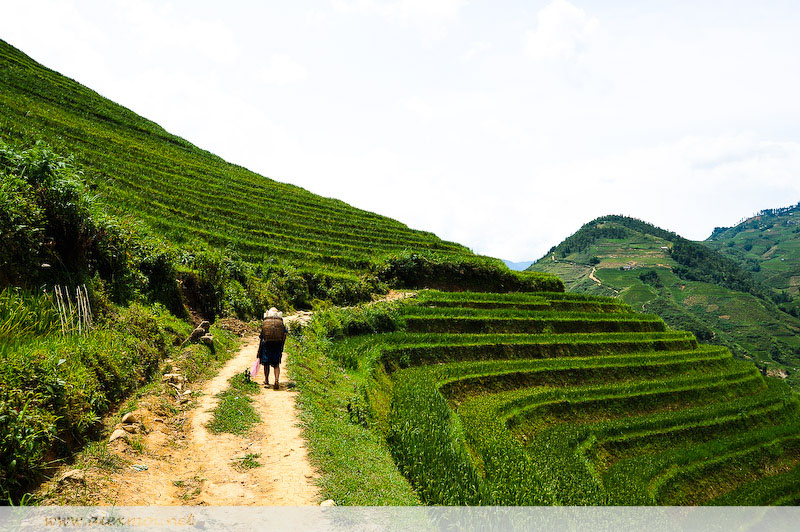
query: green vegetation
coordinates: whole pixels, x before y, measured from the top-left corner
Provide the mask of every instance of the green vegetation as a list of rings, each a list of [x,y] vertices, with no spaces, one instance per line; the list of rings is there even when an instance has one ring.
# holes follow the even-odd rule
[[[719,254],[699,243],[690,241],[674,233],[659,228],[640,220],[624,216],[612,215],[598,218],[583,226],[580,230],[552,248],[545,257],[553,259],[557,256],[564,259],[571,255],[581,254],[588,255],[584,263],[591,265],[596,265],[602,262],[602,254],[592,254],[586,252],[596,248],[597,241],[609,241],[627,244],[630,238],[639,238],[643,235],[653,242],[661,242],[664,249],[662,255],[668,255],[673,261],[672,271],[682,279],[712,283],[734,290],[750,293],[762,299],[772,299],[778,296],[759,283],[735,262]],[[627,247],[629,252],[633,250],[649,251],[646,255],[658,256],[642,246],[622,246],[617,247]],[[533,264],[529,270],[535,271]]]
[[[242,457],[237,457],[233,459],[234,463],[233,467],[240,471],[244,471],[262,466],[263,465],[256,460],[262,455],[259,453],[249,453]]]
[[[15,499],[75,449],[102,434],[101,417],[153,376],[162,361],[190,333],[191,327],[167,311],[185,316],[175,272],[162,243],[134,224],[107,215],[88,188],[72,159],[61,157],[41,142],[24,150],[0,142],[0,238],[3,244],[0,253],[0,408],[0,499]],[[63,326],[54,296],[54,286],[74,287],[85,284],[97,327],[82,334]],[[185,357],[188,362],[207,358],[208,348],[202,346],[196,356]],[[226,335],[220,334],[220,354],[225,353]]]
[[[781,303],[781,293],[765,285],[750,272],[700,243],[690,242],[671,233],[634,219],[615,216],[601,218],[590,223],[530,267],[562,276],[568,289],[586,293],[612,296],[628,303],[635,309],[658,314],[671,328],[691,331],[699,341],[728,347],[736,357],[753,360],[767,373],[785,375],[793,386],[800,385],[797,370],[800,366],[800,320],[780,309],[790,303]],[[592,266],[593,258],[600,258],[599,262]],[[596,281],[590,278],[593,268]],[[722,249],[732,249],[725,244]]]
[[[260,416],[252,406],[251,395],[259,394],[259,386],[256,382],[245,378],[243,374],[236,374],[230,380],[230,388],[217,395],[219,401],[213,412],[213,416],[207,427],[213,433],[230,433],[240,435],[248,434],[253,425],[260,422]]]
[[[471,256],[449,257],[442,255],[421,255],[414,253],[404,252],[388,259],[385,264],[378,267],[377,274],[379,279],[397,287],[408,288],[426,287],[444,290],[471,290],[524,292],[539,291],[564,291],[563,283],[557,277],[539,272],[514,272],[499,266],[503,263],[495,259]]]
[[[188,320],[235,316],[247,320],[273,305],[287,310],[370,301],[374,293],[385,293],[390,286],[434,286],[460,289],[564,290],[561,281],[548,274],[511,273],[499,260],[474,256],[468,249],[389,219],[247,171],[194,146],[72,80],[42,66],[8,44],[0,40],[0,436],[0,498],[18,502],[55,462],[101,434],[101,418],[152,377],[166,356],[178,359],[187,381],[204,378],[220,364],[236,341],[213,326],[215,350],[199,344],[175,350],[191,329]],[[63,329],[53,297],[56,285],[71,291],[84,287],[96,327],[83,336]],[[355,332],[362,325],[355,322],[341,325],[343,333]]]
[[[0,490],[2,500],[21,494],[61,458],[68,456],[72,450],[99,435],[103,427],[100,418],[132,391],[146,382],[155,372],[175,341],[183,338],[190,331],[187,325],[174,319],[161,307],[150,308],[134,304],[107,319],[104,325],[82,336],[75,335],[63,336],[49,327],[25,327],[17,329],[13,338],[0,341]],[[48,296],[26,296],[35,312],[49,304]],[[19,314],[18,297],[2,294],[0,304],[12,304]],[[2,308],[0,315],[5,314],[8,309]]]
[[[304,433],[309,442],[309,458],[323,475],[319,480],[322,498],[330,498],[340,505],[412,505],[420,502],[408,482],[400,473],[392,459],[382,435],[371,429],[369,416],[373,408],[385,410],[389,407],[378,395],[372,402],[374,380],[370,371],[360,366],[360,360],[352,353],[340,358],[330,352],[335,338],[344,339],[346,331],[363,331],[365,338],[382,331],[376,327],[380,323],[389,330],[395,329],[395,306],[383,304],[355,310],[330,309],[316,313],[310,325],[302,330],[295,329],[286,349],[291,353],[288,363],[300,393],[298,401]]]
[[[800,462],[800,402],[784,382],[764,378],[753,363],[734,359],[726,347],[698,345],[691,334],[664,330],[664,323],[653,316],[640,314],[619,301],[592,295],[538,292],[527,294],[420,292],[416,298],[397,306],[373,306],[366,309],[331,311],[315,318],[305,331],[294,364],[309,377],[301,392],[312,452],[326,482],[360,487],[359,501],[383,504],[373,475],[396,479],[398,470],[407,479],[420,502],[427,504],[483,504],[506,505],[559,504],[770,504],[800,488],[794,469]],[[332,451],[346,431],[369,443],[369,461],[348,455],[348,460],[336,460]],[[582,332],[560,331],[553,324],[584,322]],[[390,454],[397,469],[384,465],[382,472],[368,469],[374,461],[385,465]],[[614,331],[590,332],[599,323],[620,325]],[[363,322],[364,328],[348,327],[348,335],[338,323]],[[759,486],[757,497],[743,488],[750,484]],[[351,500],[332,486],[328,493]],[[585,304],[606,304],[587,311]]]
[[[800,209],[800,204],[784,208],[764,210],[731,228],[717,227],[705,243],[736,262],[751,273],[752,277],[778,292],[780,298],[776,301],[782,309],[796,317],[800,317],[800,299],[798,292],[800,284]]]
[[[245,317],[269,306],[309,308],[316,299],[345,304],[370,300],[372,293],[385,291],[387,284],[442,287],[466,283],[465,289],[489,282],[504,286],[550,283],[550,289],[558,289],[559,281],[551,277],[512,274],[500,260],[476,257],[461,245],[441,240],[431,233],[413,230],[394,220],[354,208],[338,200],[320,197],[298,187],[277,182],[223,161],[81,85],[41,65],[6,43],[0,40],[0,141],[23,148],[42,140],[74,166],[84,185],[101,198],[106,212],[141,232],[159,236],[154,250],[140,269],[146,276],[164,281],[153,293],[175,291],[176,276],[188,292],[189,304],[208,318],[230,313]],[[0,221],[20,228],[13,240],[22,252],[8,260],[22,271],[39,268],[39,259],[24,261],[24,252],[39,240],[34,227],[40,213],[25,200],[25,185],[4,179],[0,200],[13,205],[10,219]],[[68,226],[65,234],[83,235]],[[72,264],[65,264],[62,272],[73,271]],[[174,293],[162,295],[175,303]]]
[[[798,399],[783,382],[765,378],[753,363],[732,358],[730,351],[791,370],[798,364],[800,322],[777,309],[787,296],[753,278],[744,266],[666,231],[623,217],[601,218],[551,251],[537,266],[547,272],[512,273],[501,263],[392,220],[252,173],[222,160],[45,67],[0,40],[0,442],[0,497],[17,502],[57,459],[101,435],[101,418],[147,384],[168,355],[190,382],[210,375],[237,341],[213,326],[215,349],[198,344],[177,348],[190,332],[189,311],[211,320],[221,315],[254,316],[267,307],[322,309],[304,330],[295,331],[288,347],[312,461],[320,469],[322,496],[349,505],[486,504],[786,504],[800,497]],[[244,434],[257,419],[250,397],[259,388],[238,375],[221,395],[209,429]],[[64,333],[52,296],[55,285],[86,285],[97,326],[84,334]],[[447,289],[422,291],[410,302],[337,309],[329,306],[365,302],[390,287]],[[237,459],[235,467],[258,467],[257,455]],[[569,285],[592,293],[570,294],[556,275],[564,274]],[[198,494],[196,477],[183,496]],[[144,452],[142,440],[133,440],[132,449]],[[722,345],[698,345],[697,338]]]

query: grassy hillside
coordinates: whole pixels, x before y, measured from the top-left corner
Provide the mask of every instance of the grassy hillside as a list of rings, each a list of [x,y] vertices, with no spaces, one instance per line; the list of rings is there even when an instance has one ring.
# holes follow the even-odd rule
[[[252,173],[198,148],[81,85],[41,65],[0,40],[0,501],[20,502],[51,468],[89,441],[103,437],[103,419],[136,390],[180,362],[188,382],[217,367],[237,342],[214,324],[203,344],[183,342],[201,320],[233,315],[247,320],[274,305],[283,309],[363,302],[393,286],[434,287],[445,289],[530,290],[563,290],[563,284],[552,275],[511,272],[499,260],[475,256],[469,250],[398,222]],[[56,285],[75,296],[79,287],[85,296],[80,305],[61,306],[54,295]],[[76,315],[94,320],[92,328],[65,327]]]
[[[307,377],[301,388],[312,457],[323,472],[323,495],[348,504],[410,504],[415,498],[424,504],[491,505],[796,504],[800,497],[800,402],[783,381],[764,378],[752,363],[734,359],[724,346],[700,346],[689,332],[669,331],[657,316],[638,313],[618,299],[590,295],[540,292],[523,294],[424,292],[408,303],[386,309],[332,311],[315,317],[299,345],[294,364]],[[366,450],[343,461],[335,458],[345,436]],[[387,467],[387,454],[394,460],[395,468]]]
[[[717,227],[706,242],[709,246],[742,265],[745,269],[749,270],[754,278],[785,295],[779,303],[782,308],[800,318],[800,204],[780,209],[768,209],[732,227]]]
[[[370,266],[370,257],[394,253],[405,249],[434,250],[444,253],[468,253],[464,246],[442,241],[432,234],[413,230],[392,219],[356,209],[340,201],[316,196],[298,187],[269,179],[227,162],[168,133],[159,126],[106,99],[91,90],[44,67],[4,42],[0,42],[0,126],[4,139],[25,136],[46,140],[55,150],[73,154],[77,163],[84,167],[88,181],[108,199],[107,205],[117,214],[134,214],[173,242],[183,244],[199,239],[217,248],[231,247],[248,260],[259,263],[268,258],[297,265],[302,271],[322,271],[350,276]]]
[[[703,342],[727,346],[739,357],[752,359],[771,372],[787,372],[791,382],[797,384],[796,368],[800,367],[800,321],[780,310],[774,300],[781,300],[777,292],[763,285],[735,262],[716,253],[699,243],[691,242],[672,233],[637,220],[617,216],[601,218],[589,223],[534,264],[531,269],[553,273],[561,277],[569,290],[618,297],[638,310],[657,313],[672,327],[691,331]]]
[[[307,284],[313,298],[337,294],[330,284],[339,282],[339,292],[358,292],[349,299],[365,298],[358,286],[365,274],[388,259],[406,253],[431,253],[440,258],[473,256],[464,246],[443,241],[430,233],[413,230],[397,221],[349,206],[338,200],[320,197],[296,186],[274,181],[229,163],[165,131],[161,127],[108,100],[93,91],[41,65],[0,40],[0,139],[13,144],[46,141],[54,152],[72,157],[92,191],[101,196],[108,212],[121,217],[132,217],[145,223],[146,227],[182,250],[217,249],[257,266],[261,278],[290,268]],[[191,262],[193,256],[185,256],[183,262]]]

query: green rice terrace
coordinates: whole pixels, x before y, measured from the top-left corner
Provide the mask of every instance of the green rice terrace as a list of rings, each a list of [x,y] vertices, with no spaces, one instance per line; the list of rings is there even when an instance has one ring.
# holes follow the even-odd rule
[[[551,274],[511,272],[499,259],[477,256],[465,247],[410,228],[397,221],[256,174],[198,148],[84,86],[41,65],[7,43],[0,41],[0,501],[31,502],[31,494],[55,469],[105,438],[105,424],[133,396],[155,388],[181,412],[187,406],[158,380],[180,359],[184,378],[196,387],[227,361],[238,344],[230,332],[218,326],[218,317],[251,321],[273,305],[285,311],[362,303],[398,287],[501,290],[564,290],[561,281]],[[193,327],[207,321],[214,324],[205,345],[187,342]],[[56,299],[61,288],[67,294],[82,294],[80,307]]]
[[[303,276],[320,276],[352,286],[380,259],[407,251],[434,252],[443,257],[473,255],[464,246],[439,239],[433,234],[411,229],[395,220],[350,206],[339,200],[320,197],[296,186],[277,182],[230,163],[171,134],[158,125],[105,98],[86,87],[43,66],[0,39],[0,141],[21,142],[45,141],[58,154],[73,156],[93,192],[102,196],[108,212],[123,217],[133,215],[154,233],[180,248],[208,248],[231,251],[248,263],[260,265],[264,270],[289,266]]]
[[[793,303],[792,298],[800,295],[800,276],[798,272],[800,260],[800,204],[777,209],[766,209],[732,227],[717,227],[705,243],[740,264],[752,272],[753,277],[761,281],[766,285],[782,293],[781,307],[796,316],[800,315],[800,305]]]
[[[453,505],[600,505],[796,504],[800,499],[800,420],[797,397],[783,381],[764,377],[752,362],[734,359],[727,347],[698,345],[692,333],[669,330],[658,316],[638,313],[617,299],[581,294],[547,292],[510,294],[424,291],[365,327],[349,314],[319,319],[329,324],[323,335],[336,339],[322,350],[349,371],[344,378],[360,392],[348,401],[349,420],[382,435],[397,467],[422,503]],[[313,437],[321,416],[307,419],[313,455],[326,470],[325,444]],[[308,361],[310,346],[300,347],[301,365]],[[304,338],[310,345],[318,331],[306,331]],[[387,332],[359,335],[367,330]]]
[[[257,346],[240,340],[266,308],[313,309],[313,319],[293,327],[287,347],[287,372],[297,393],[297,418],[291,398],[290,427],[303,426],[309,457],[320,476],[299,476],[338,505],[583,505],[794,504],[800,501],[800,421],[797,398],[784,381],[763,376],[752,360],[735,360],[725,345],[699,345],[694,334],[667,327],[660,317],[603,295],[566,293],[557,272],[511,272],[499,261],[385,217],[263,177],[206,152],[0,41],[0,501],[36,504],[41,487],[59,466],[98,463],[116,498],[125,468],[106,433],[126,413],[152,402],[159,417],[175,420],[168,444],[191,442],[193,427],[183,425],[216,371],[243,372],[231,364]],[[73,499],[57,499],[58,504],[87,504],[92,465],[87,465]],[[392,289],[421,290],[401,300],[370,303]],[[150,459],[138,434],[130,448],[137,460]],[[170,490],[188,481],[164,476]],[[662,268],[661,247],[648,265]],[[269,418],[260,420],[264,434],[272,435]],[[77,303],[61,299],[61,286]]]

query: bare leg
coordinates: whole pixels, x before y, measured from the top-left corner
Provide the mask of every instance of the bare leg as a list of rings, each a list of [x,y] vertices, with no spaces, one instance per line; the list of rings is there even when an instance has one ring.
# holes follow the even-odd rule
[[[281,366],[277,365],[275,366],[274,367],[274,372],[275,378],[274,382],[276,387],[278,386],[279,380],[280,371],[280,367]]]
[[[264,372],[264,378],[265,376],[264,384],[267,385],[269,384],[269,365],[265,365],[263,366]]]

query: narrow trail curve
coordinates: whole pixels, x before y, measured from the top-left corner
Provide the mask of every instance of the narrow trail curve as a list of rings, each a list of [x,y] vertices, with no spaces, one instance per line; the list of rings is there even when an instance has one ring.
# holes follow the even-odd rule
[[[250,367],[257,353],[258,337],[245,338],[238,353],[224,365],[216,376],[204,384],[198,406],[189,413],[186,423],[186,438],[182,441],[170,440],[157,430],[145,436],[144,443],[147,453],[135,462],[147,465],[148,470],[140,472],[127,471],[117,479],[118,487],[114,503],[122,505],[154,504],[163,505],[197,504],[208,505],[317,505],[319,497],[315,481],[317,474],[309,462],[297,415],[294,384],[286,368],[287,353],[283,358],[281,366],[281,381],[279,390],[261,387],[259,394],[253,397],[253,406],[262,419],[247,436],[211,433],[205,428],[219,399],[215,396],[229,387],[228,379]],[[258,461],[261,467],[240,471],[234,468],[235,460],[249,454],[259,454]],[[255,381],[263,383],[263,372]]]
[[[602,286],[602,282],[594,275],[596,271],[596,267],[593,266],[591,271],[588,276],[590,279],[597,283],[598,286]],[[614,288],[610,289],[616,294],[614,295],[619,295],[620,291]]]
[[[592,267],[592,269],[590,273],[589,274],[589,278],[598,284],[598,286],[602,286],[602,282],[597,278],[595,277],[596,267]]]
[[[243,339],[239,351],[209,380],[202,385],[196,407],[161,419],[155,412],[161,411],[158,395],[143,397],[134,413],[146,428],[145,433],[136,435],[138,450],[121,439],[108,444],[109,453],[123,459],[125,465],[113,471],[94,468],[88,480],[95,497],[93,504],[130,506],[139,505],[198,505],[221,506],[256,505],[317,505],[321,498],[316,484],[319,474],[310,464],[300,426],[296,402],[298,394],[286,365],[289,354],[283,353],[280,390],[260,387],[257,395],[253,396],[253,405],[261,419],[246,436],[210,433],[206,427],[218,402],[216,395],[228,388],[231,377],[251,367],[256,355],[259,339],[254,335]],[[255,454],[261,467],[243,470],[235,468],[236,459]],[[308,323],[313,313],[300,311],[284,318],[287,325]],[[376,301],[391,301],[413,296],[414,292],[392,291]],[[255,382],[264,382],[262,371]]]

